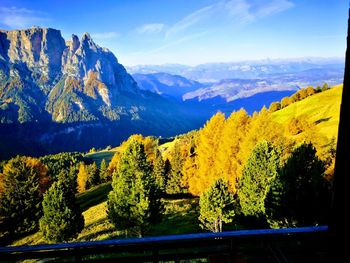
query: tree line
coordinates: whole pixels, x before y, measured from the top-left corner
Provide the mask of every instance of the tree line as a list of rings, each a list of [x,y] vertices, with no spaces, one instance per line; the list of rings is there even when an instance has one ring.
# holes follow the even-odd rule
[[[331,88],[329,86],[326,82],[321,86],[323,87],[318,86],[315,88],[311,87],[311,86],[304,88],[301,89],[292,95],[288,97],[289,96],[282,98],[283,99],[279,102],[273,102],[270,104],[269,111],[274,112],[284,108],[295,102],[300,101],[308,97],[313,95],[327,90]]]
[[[296,121],[306,123],[301,131],[296,133],[290,131],[294,123],[280,124],[273,121],[269,110],[264,108],[259,112],[255,112],[251,117],[242,109],[233,113],[227,118],[221,113],[215,114],[201,129],[176,137],[169,147],[160,146],[157,138],[134,135],[121,144],[109,164],[102,160],[100,167],[93,163],[86,163],[81,153],[64,153],[37,158],[18,156],[5,163],[0,176],[0,233],[8,237],[24,234],[40,229],[48,242],[60,242],[69,240],[77,236],[84,226],[84,219],[79,207],[76,203],[76,193],[85,191],[95,185],[112,181],[112,191],[108,194],[107,211],[108,217],[118,230],[124,230],[126,235],[146,235],[149,226],[160,220],[164,209],[161,199],[168,195],[189,194],[199,197],[199,223],[203,229],[214,231],[222,231],[225,225],[241,218],[248,219],[256,226],[284,227],[319,224],[326,221],[335,155],[334,142],[329,142],[323,137],[304,119]]]

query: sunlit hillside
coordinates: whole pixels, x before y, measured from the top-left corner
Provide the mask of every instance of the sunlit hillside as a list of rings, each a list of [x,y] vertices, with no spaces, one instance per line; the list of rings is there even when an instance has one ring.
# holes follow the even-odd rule
[[[274,120],[280,123],[286,123],[294,117],[298,117],[303,116],[310,122],[315,123],[321,133],[329,138],[337,137],[338,128],[339,120],[340,106],[342,91],[342,85],[337,85],[329,90],[319,93],[300,101],[296,102],[292,104],[287,107],[273,113],[272,115]]]

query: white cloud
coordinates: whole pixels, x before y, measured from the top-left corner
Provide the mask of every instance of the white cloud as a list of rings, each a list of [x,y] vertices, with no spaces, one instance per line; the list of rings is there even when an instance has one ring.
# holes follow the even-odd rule
[[[240,25],[251,23],[259,19],[279,13],[293,7],[295,5],[289,0],[223,0],[214,4],[203,7],[191,13],[180,20],[168,29],[165,34],[166,37],[170,37],[184,32],[191,27],[201,23],[214,24],[219,21],[223,21],[224,23],[231,22]]]
[[[112,31],[110,32],[105,32],[93,33],[91,34],[92,38],[96,39],[97,40],[104,40],[116,38],[120,36],[117,32]]]
[[[29,27],[35,25],[43,25],[41,24],[48,21],[48,19],[45,13],[38,11],[32,10],[25,8],[18,8],[14,6],[12,7],[0,7],[0,24],[6,25],[7,26],[11,28],[22,28]]]
[[[160,33],[165,27],[165,25],[161,23],[151,23],[149,24],[145,24],[137,28],[136,31],[140,34],[147,34]]]

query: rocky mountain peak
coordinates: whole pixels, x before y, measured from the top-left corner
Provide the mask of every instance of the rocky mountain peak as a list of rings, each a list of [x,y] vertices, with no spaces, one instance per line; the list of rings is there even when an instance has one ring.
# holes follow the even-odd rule
[[[98,48],[98,47],[94,42],[91,37],[89,33],[85,32],[82,37],[81,42],[81,46],[85,49],[87,49],[92,50],[96,52]]]
[[[18,112],[24,111],[26,107],[34,110],[23,117],[23,121],[32,120],[38,111],[42,115],[51,114],[52,119],[56,121],[67,121],[67,119],[82,120],[94,120],[99,119],[99,115],[107,116],[111,119],[115,119],[118,99],[123,94],[140,94],[140,90],[133,79],[110,51],[97,45],[88,33],[84,33],[80,40],[77,35],[72,35],[72,39],[66,42],[63,38],[60,31],[52,28],[35,27],[19,30],[0,30],[0,107],[3,101],[13,101],[13,97],[20,98],[20,102],[13,102],[20,108]],[[31,101],[32,105],[26,106],[27,101]],[[11,90],[7,87],[17,87]]]
[[[74,52],[79,48],[80,44],[80,42],[78,36],[77,36],[73,34],[72,35],[72,42],[71,42],[72,44],[71,49],[72,53],[76,53]]]
[[[34,26],[28,29],[18,30],[12,30],[8,31],[4,30],[0,30],[0,45],[1,47],[0,52],[2,58],[10,63],[16,63],[20,62],[25,64],[29,70],[43,74],[49,78],[55,78],[61,68],[61,57],[63,52],[66,47],[65,42],[61,35],[60,31],[52,28],[43,28]]]

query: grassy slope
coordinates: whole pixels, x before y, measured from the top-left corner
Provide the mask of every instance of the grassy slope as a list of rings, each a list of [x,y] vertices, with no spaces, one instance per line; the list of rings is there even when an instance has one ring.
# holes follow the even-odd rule
[[[339,120],[340,106],[342,90],[342,85],[337,85],[329,90],[316,94],[301,101],[294,103],[287,107],[281,110],[277,111],[272,114],[274,120],[281,123],[284,123],[288,121],[292,118],[304,115],[309,121],[317,124],[316,126],[321,133],[329,138],[337,137],[337,135]]]
[[[125,237],[123,233],[115,230],[113,225],[109,221],[107,217],[107,197],[111,187],[110,183],[106,183],[99,186],[97,186],[81,194],[77,194],[77,201],[82,209],[85,222],[84,229],[74,241],[80,241],[101,240],[120,237]],[[187,199],[178,199],[174,200],[170,199],[164,199],[165,210],[163,220],[150,228],[147,234],[149,236],[167,235],[174,234],[199,232],[200,230],[198,223],[198,198],[191,198]],[[12,245],[33,245],[46,243],[40,232],[38,232],[20,239],[12,243]]]
[[[94,153],[88,153],[83,157],[91,160],[94,162],[96,162],[97,166],[100,167],[100,164],[104,158],[107,164],[108,165],[111,160],[113,156],[117,151],[117,148],[115,148],[109,151],[105,150]]]

